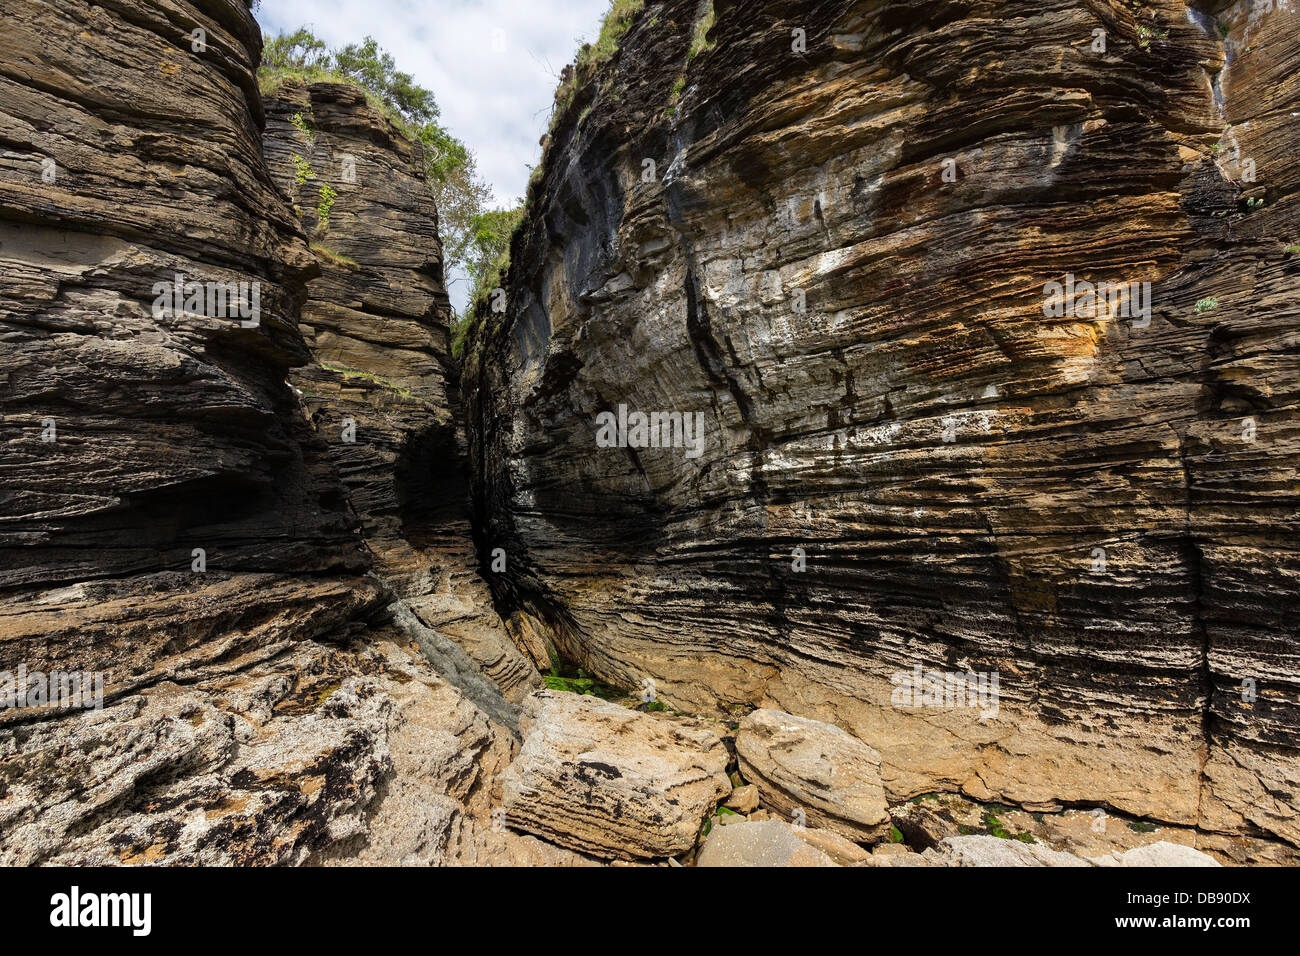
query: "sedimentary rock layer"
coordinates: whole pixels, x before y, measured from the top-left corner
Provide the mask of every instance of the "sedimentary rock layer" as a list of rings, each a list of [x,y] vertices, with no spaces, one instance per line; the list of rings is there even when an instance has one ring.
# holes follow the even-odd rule
[[[726,774],[728,754],[719,737],[700,721],[639,712],[591,696],[542,690],[527,697],[520,726],[524,744],[501,779],[505,825],[538,836],[574,850],[607,859],[667,858],[692,850],[705,818],[732,789]]]
[[[941,788],[1038,807],[1087,803],[1226,833],[1256,833],[1300,844],[1300,704],[1297,362],[1300,274],[1300,11],[1271,4],[1036,0],[902,1],[666,0],[645,4],[614,56],[561,107],[511,260],[504,315],[482,314],[465,372],[482,548],[505,548],[510,572],[495,584],[500,605],[602,678],[631,687],[651,677],[662,700],[693,710],[767,706],[836,723],[877,749],[891,800]],[[599,414],[629,411],[703,414],[704,450],[596,441]],[[910,693],[913,669],[998,677],[997,697],[972,707]],[[1071,279],[1127,288],[1113,309],[1048,296]]]
[[[511,708],[444,636],[376,619],[393,595],[377,578],[329,445],[311,425],[286,377],[312,358],[297,325],[306,282],[320,272],[298,219],[273,182],[262,155],[263,112],[254,75],[262,39],[246,3],[37,2],[6,2],[0,42],[0,689],[0,856],[3,863],[295,863],[317,860],[432,863],[523,854],[545,860],[528,839],[489,831],[490,778],[516,747],[511,733],[488,715],[508,715]],[[185,281],[245,283],[247,315],[208,302],[158,303],[179,273]],[[91,675],[96,697],[50,707],[50,690],[71,673]],[[431,242],[424,260],[438,262],[436,217],[430,203],[418,225]],[[452,418],[444,394],[436,400],[443,425]],[[401,299],[438,298],[440,287]],[[389,335],[413,334],[395,321]]]
[[[264,150],[272,175],[301,217],[322,275],[310,284],[300,327],[316,362],[295,371],[291,379],[348,493],[378,572],[423,624],[458,642],[516,702],[541,683],[535,666],[515,647],[493,608],[488,588],[479,576],[469,521],[467,467],[461,418],[449,376],[449,308],[444,285],[437,210],[425,179],[421,148],[366,100],[365,91],[353,84],[287,82],[267,96]]]

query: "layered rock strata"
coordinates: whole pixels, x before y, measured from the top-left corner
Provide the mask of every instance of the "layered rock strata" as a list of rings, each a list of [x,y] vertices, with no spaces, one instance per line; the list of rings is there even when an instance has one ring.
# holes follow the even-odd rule
[[[1042,809],[1089,804],[1203,829],[1300,843],[1300,654],[1297,649],[1297,330],[1300,326],[1299,11],[1269,3],[974,0],[908,3],[661,0],[644,4],[612,58],[562,102],[524,223],[512,245],[505,314],[481,316],[466,369],[480,547],[509,554],[509,573],[494,584],[501,608],[603,679],[633,688],[650,678],[665,702],[698,713],[767,706],[838,724],[880,752],[883,787],[892,802],[935,788]],[[634,412],[703,420],[702,447],[677,430],[635,431]],[[1117,289],[1098,307],[1078,282]]]
[[[369,515],[331,445],[312,426],[285,377],[313,360],[298,323],[307,283],[321,272],[299,222],[269,173],[262,156],[263,111],[255,77],[261,34],[245,3],[227,2],[18,3],[6,3],[0,47],[0,441],[0,857],[7,864],[90,863],[280,864],[338,860],[423,863],[524,858],[560,862],[577,857],[490,826],[494,775],[514,753],[513,708],[453,641],[410,618],[372,567],[392,565],[379,535],[363,540]],[[425,467],[406,442],[395,442],[393,461],[357,460],[358,468],[391,466],[401,475]],[[437,271],[436,219],[431,204],[414,227],[432,241],[419,268]],[[446,396],[435,390],[419,410],[438,402],[435,426],[452,420]],[[411,289],[401,308],[427,309],[429,290]],[[416,332],[394,320],[391,335],[412,338]],[[183,300],[166,301],[179,281]]]
[[[316,362],[293,372],[292,381],[357,512],[378,573],[422,623],[459,643],[515,702],[541,684],[535,665],[518,650],[493,610],[490,593],[479,575],[469,520],[467,466],[459,411],[449,373],[449,306],[444,286],[437,211],[425,180],[421,148],[367,101],[364,89],[346,84],[287,82],[266,97],[267,125],[263,146],[270,172],[302,218],[322,275],[309,286],[300,327]]]
[[[693,849],[705,819],[731,790],[726,773],[729,756],[717,734],[697,721],[642,713],[594,697],[541,690],[527,698],[520,726],[523,742],[520,752],[501,779],[505,825],[587,854],[606,859],[647,859],[673,857]]]

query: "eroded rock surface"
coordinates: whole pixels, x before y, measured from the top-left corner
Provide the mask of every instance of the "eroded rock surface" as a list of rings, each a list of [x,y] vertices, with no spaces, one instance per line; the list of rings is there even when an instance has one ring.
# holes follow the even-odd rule
[[[521,836],[490,832],[495,776],[518,746],[507,726],[514,710],[472,660],[444,635],[418,630],[376,568],[403,584],[382,529],[401,524],[390,492],[423,466],[400,428],[369,438],[392,454],[353,460],[358,468],[388,468],[390,481],[348,473],[321,427],[319,436],[286,379],[329,327],[298,328],[307,283],[321,272],[302,228],[262,160],[263,111],[254,74],[262,37],[244,2],[49,3],[6,2],[0,41],[0,340],[0,672],[101,674],[103,710],[34,706],[0,709],[0,859],[7,863],[289,864],[347,858],[363,862],[440,863],[468,858],[545,858]],[[396,300],[395,318],[371,317],[392,344],[419,353],[427,338],[399,315],[445,304],[439,284],[403,291],[404,269],[440,274],[435,215],[430,202],[412,227],[430,240],[414,265],[395,241],[391,270],[373,270],[366,295]],[[158,308],[156,284],[172,285],[178,274],[193,282],[248,282],[247,311]],[[434,431],[453,420],[436,349],[421,358],[419,413]],[[442,563],[427,555],[400,570],[435,577]],[[389,495],[377,504],[350,505],[371,486]]]
[[[535,664],[518,649],[493,609],[489,589],[479,576],[468,511],[468,472],[460,414],[449,372],[449,308],[444,285],[437,210],[425,180],[421,150],[351,84],[288,81],[267,95],[264,151],[273,177],[302,219],[322,274],[310,284],[300,326],[315,363],[294,371],[292,381],[347,490],[380,575],[424,625],[459,643],[515,703],[541,683]]]
[[[741,775],[756,786],[763,804],[789,817],[801,811],[807,823],[823,827],[857,842],[875,842],[889,829],[890,816],[880,778],[880,758],[877,752],[834,725],[762,708],[748,715],[740,724],[735,741]]]
[[[540,690],[526,699],[520,725],[523,743],[518,755],[502,777],[506,825],[578,851],[606,859],[665,858],[691,849],[706,817],[731,790],[725,771],[729,756],[717,735],[694,721],[641,713],[594,697]]]
[[[511,557],[496,597],[589,671],[626,687],[652,678],[663,701],[699,713],[755,704],[833,722],[876,749],[891,802],[939,788],[1041,808],[1090,803],[1234,838],[1245,833],[1300,844],[1297,492],[1298,132],[1300,9],[1237,3],[974,0],[970,3],[716,0],[705,47],[691,57],[692,33],[710,4],[649,1],[598,76],[580,84],[553,129],[525,222],[512,247],[506,313],[481,316],[466,371],[481,541]],[[597,447],[597,415],[620,410],[703,416],[703,447]],[[1045,288],[1066,280],[1150,284],[1150,318],[1087,307],[1047,316]],[[999,675],[997,709],[929,705],[899,692],[917,665],[927,672]]]

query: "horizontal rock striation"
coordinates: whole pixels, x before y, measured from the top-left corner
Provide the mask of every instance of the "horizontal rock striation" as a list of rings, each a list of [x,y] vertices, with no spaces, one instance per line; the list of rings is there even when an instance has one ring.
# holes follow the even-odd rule
[[[520,725],[524,744],[501,778],[503,825],[599,858],[632,860],[670,857],[692,850],[705,818],[732,790],[726,774],[728,753],[719,737],[701,722],[643,713],[590,696],[544,690],[527,697]]]
[[[971,0],[909,3],[662,0],[645,4],[615,54],[560,112],[511,255],[506,313],[481,315],[465,372],[481,549],[504,548],[510,569],[493,583],[503,615],[522,619],[595,675],[628,687],[652,678],[660,698],[686,710],[770,707],[838,724],[878,750],[890,800],[943,788],[1040,809],[1091,804],[1213,831],[1300,842],[1300,704],[1297,361],[1300,213],[1297,177],[1300,12],[1246,3]],[[703,421],[703,447],[597,429],[621,408]],[[1063,287],[1083,282],[1124,284],[1101,308]]]
[[[478,574],[469,519],[467,465],[460,415],[449,378],[449,308],[444,286],[437,211],[425,180],[421,148],[366,100],[365,90],[349,84],[288,81],[267,96],[264,150],[271,173],[302,219],[322,274],[310,284],[300,325],[315,362],[295,371],[291,379],[359,518],[378,572],[421,623],[460,643],[489,676],[516,702],[541,683],[536,668],[515,646],[493,608],[489,590]]]
[[[307,281],[321,273],[298,219],[275,184],[262,156],[263,111],[255,76],[262,38],[246,3],[220,1],[5,4],[0,59],[0,696],[0,863],[274,864],[335,861],[433,863],[470,859],[547,859],[529,838],[492,833],[493,779],[517,746],[512,733],[488,714],[510,720],[511,708],[455,644],[391,610],[391,589],[368,572],[388,555],[363,541],[326,427],[319,436],[285,378],[313,357],[298,325]],[[427,288],[378,275],[369,293],[401,299],[387,334],[420,356],[420,415],[439,407],[429,424],[451,430],[437,335],[401,324],[396,314],[441,308],[435,212],[429,202],[414,227],[429,245],[413,268],[433,273]],[[230,310],[231,299],[158,303],[177,275],[198,283],[245,283],[244,312]],[[427,463],[396,441],[391,458],[356,463],[412,475]],[[59,682],[72,672],[92,677],[70,707]],[[312,344],[331,332],[313,311]]]

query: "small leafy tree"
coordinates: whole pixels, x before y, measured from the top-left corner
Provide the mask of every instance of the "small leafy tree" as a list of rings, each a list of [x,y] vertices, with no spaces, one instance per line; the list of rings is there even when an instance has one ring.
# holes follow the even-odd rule
[[[491,189],[480,177],[473,152],[438,123],[439,111],[433,92],[418,85],[411,74],[398,70],[392,56],[381,48],[372,36],[333,50],[306,26],[293,32],[265,38],[259,77],[264,90],[270,91],[285,77],[295,76],[311,82],[325,80],[353,83],[365,89],[374,105],[383,110],[405,135],[423,147],[425,175],[439,212],[440,228],[449,283],[477,280],[479,267],[473,257],[480,256],[474,241],[476,217],[485,212],[492,197]],[[300,185],[305,179],[301,165],[298,170]],[[322,219],[327,222],[332,196]],[[301,129],[310,129],[304,120]]]

